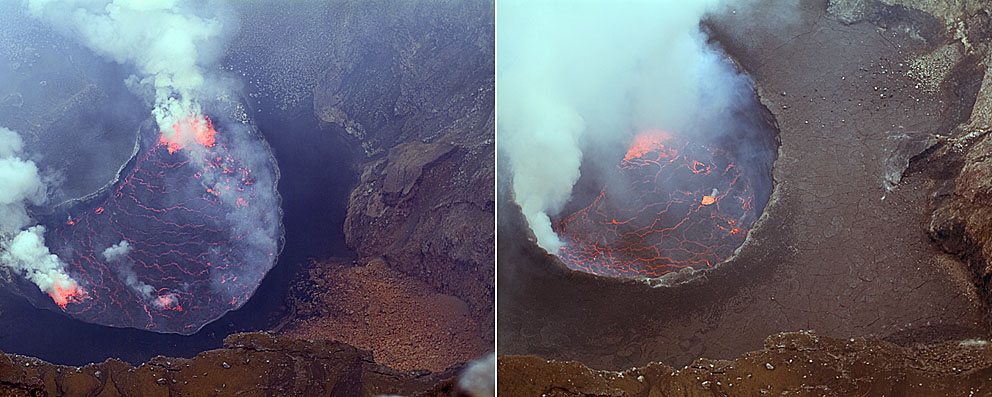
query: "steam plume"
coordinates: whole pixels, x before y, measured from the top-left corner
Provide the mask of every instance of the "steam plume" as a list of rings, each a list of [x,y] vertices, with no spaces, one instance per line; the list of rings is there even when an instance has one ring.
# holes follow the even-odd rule
[[[217,51],[197,51],[201,43],[213,41],[221,34],[221,24],[218,20],[201,18],[178,0],[27,0],[28,9],[33,16],[49,23],[63,34],[73,37],[98,54],[123,65],[135,65],[137,73],[127,80],[132,89],[145,95],[153,105],[152,113],[165,139],[180,145],[187,145],[197,135],[187,131],[196,126],[181,122],[202,114],[196,98],[206,79],[199,63],[211,60],[209,54]],[[31,223],[25,208],[26,204],[38,205],[44,201],[46,189],[38,177],[37,167],[32,162],[13,157],[23,146],[19,138],[7,131],[0,131],[0,183],[5,189],[0,194],[0,232],[6,237]],[[43,227],[31,227],[12,238],[5,237],[1,242],[3,264],[23,273],[62,306],[69,300],[82,294],[76,283],[64,272],[64,264],[44,246]],[[128,249],[125,242],[103,252],[107,260],[118,260]],[[133,275],[125,281],[136,290],[148,296],[150,287],[138,281]]]
[[[170,128],[190,116],[202,114],[196,98],[205,81],[204,71],[200,64],[211,61],[209,51],[200,51],[205,44],[216,40],[222,33],[222,25],[218,20],[199,17],[185,3],[178,0],[29,0],[29,10],[32,15],[48,22],[65,34],[76,38],[90,49],[120,64],[136,66],[138,75],[129,80],[135,90],[149,91],[154,105],[153,114],[163,133],[189,137],[193,136]],[[170,141],[173,136],[165,135]]]
[[[35,163],[20,157],[24,142],[16,132],[0,126],[0,199],[0,264],[16,271],[34,283],[44,292],[52,296],[56,303],[64,306],[69,300],[80,298],[83,294],[77,283],[66,273],[64,263],[45,246],[44,237],[45,228],[41,226],[28,226],[34,223],[28,212],[28,205],[42,205],[46,200],[47,188]]]
[[[102,254],[107,262],[118,264],[115,268],[120,274],[123,282],[126,285],[145,300],[150,302],[158,308],[169,306],[175,302],[176,297],[174,293],[165,292],[161,295],[155,295],[156,289],[150,285],[139,280],[133,268],[133,262],[126,257],[133,250],[130,244],[127,240],[123,240],[118,243],[111,246],[104,250]]]
[[[140,295],[143,299],[151,299],[152,295],[155,290],[153,287],[139,280],[130,263],[117,266],[118,271],[122,274],[124,284],[126,285]]]
[[[495,353],[491,353],[470,363],[464,371],[459,376],[457,384],[457,390],[466,396],[475,397],[486,397],[495,396],[496,372],[496,362]]]
[[[154,279],[130,257],[146,251],[147,242],[135,238],[115,244],[102,251],[103,259],[115,269],[118,283],[109,283],[107,278],[89,279],[90,272],[79,271],[80,280],[92,288],[91,298],[98,300],[115,293],[121,284],[134,291],[142,304],[149,302],[157,308],[181,311],[183,306],[199,309],[182,312],[193,320],[186,323],[178,316],[149,316],[146,324],[123,313],[113,324],[148,328],[155,324],[157,330],[194,332],[208,320],[210,313],[236,308],[245,301],[259,281],[272,266],[278,253],[282,229],[277,189],[278,169],[270,151],[238,104],[236,92],[240,81],[223,73],[216,63],[225,53],[224,45],[238,25],[219,0],[25,0],[30,15],[47,23],[63,35],[76,40],[96,53],[133,71],[125,81],[129,88],[147,101],[156,125],[153,132],[144,127],[139,130],[141,147],[147,154],[164,144],[170,155],[183,156],[197,172],[194,177],[198,182],[167,193],[177,201],[184,195],[200,198],[206,193],[226,207],[218,210],[226,216],[216,222],[230,225],[230,250],[216,249],[204,253],[205,265],[218,271],[202,272],[212,283],[209,292],[199,283],[193,291],[188,284],[174,278]],[[104,312],[71,312],[89,321],[108,322]],[[89,262],[77,261],[78,255],[65,259],[85,269]],[[76,247],[82,244],[70,241],[65,245]],[[140,223],[140,219],[128,218],[127,222]],[[103,243],[112,245],[119,236]],[[122,312],[132,309],[121,305]]]
[[[129,254],[131,250],[131,246],[127,240],[123,240],[118,243],[111,246],[104,250],[102,254],[107,262],[114,262],[119,260]]]
[[[580,165],[606,156],[611,148],[629,141],[633,132],[647,128],[679,130],[703,115],[722,112],[742,78],[714,51],[708,47],[698,25],[703,15],[718,4],[718,0],[615,2],[600,0],[567,1],[559,0],[505,0],[499,2],[497,29],[499,61],[497,67],[500,150],[511,165],[513,193],[540,245],[550,253],[557,253],[562,243],[551,227],[549,215],[554,216],[569,199],[573,187],[580,175]],[[600,161],[600,166],[612,165],[612,161]]]
[[[23,159],[18,156],[23,148],[23,142],[17,133],[6,128],[0,127],[0,186],[4,186],[0,191],[0,233],[6,235],[15,234],[30,224],[31,220],[27,212],[27,204],[39,205],[44,202],[46,197],[46,188],[39,176],[38,168],[33,161]]]

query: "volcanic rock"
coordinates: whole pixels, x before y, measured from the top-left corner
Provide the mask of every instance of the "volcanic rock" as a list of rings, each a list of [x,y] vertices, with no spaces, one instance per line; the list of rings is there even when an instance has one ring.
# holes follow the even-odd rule
[[[487,119],[493,108],[494,52],[493,3],[484,1],[443,4],[427,3],[401,5],[387,1],[373,1],[351,7],[349,22],[361,28],[357,30],[348,25],[347,41],[343,39],[332,49],[339,61],[329,63],[315,89],[314,107],[316,114],[324,121],[338,125],[358,140],[369,156],[383,153],[399,143],[420,140],[426,142],[443,141],[476,142],[494,137],[487,127]]]
[[[352,266],[328,261],[311,263],[308,277],[295,284],[293,296],[300,296],[295,305],[295,319],[281,331],[281,335],[311,340],[337,340],[371,351],[376,362],[401,370],[425,369],[440,372],[458,363],[467,362],[491,350],[491,344],[481,340],[479,327],[471,317],[466,303],[453,296],[436,293],[432,288],[422,281],[390,268],[383,259],[374,259],[366,266]]]
[[[620,371],[595,370],[577,362],[561,362],[530,356],[501,356],[498,361],[498,385],[500,392],[517,396],[562,396],[585,395],[610,396],[717,395],[790,395],[794,394],[839,395],[980,395],[991,393],[989,381],[992,377],[992,346],[986,340],[965,340],[913,347],[902,347],[891,343],[865,338],[837,339],[806,332],[774,334],[765,340],[763,349],[746,353],[731,361],[699,359],[679,370],[659,362]]]
[[[157,357],[137,367],[112,359],[101,363],[78,367],[55,365],[32,358],[16,355],[0,355],[0,395],[125,395],[132,396],[207,395],[320,395],[369,396],[385,394],[416,395],[446,395],[452,389],[459,366],[438,374],[425,371],[402,372],[374,363],[369,352],[342,343],[329,341],[308,342],[261,333],[233,334],[225,339],[223,348],[202,353],[191,359]]]
[[[934,210],[929,226],[930,235],[945,251],[958,257],[967,263],[971,278],[987,308],[992,308],[992,223],[992,165],[987,159],[992,147],[992,59],[992,49],[987,42],[972,44],[970,53],[959,62],[947,80],[941,83],[945,88],[968,95],[964,103],[968,108],[957,121],[961,123],[944,133],[948,136],[939,145],[920,158],[918,168],[935,180],[936,191],[933,196]],[[967,26],[981,26],[987,37],[992,31],[992,24],[987,10],[970,16]]]
[[[494,188],[495,184],[493,8],[486,2],[469,2],[446,5],[418,5],[399,13],[392,2],[373,2],[357,8],[353,18],[369,22],[353,41],[341,41],[332,49],[342,61],[329,64],[315,90],[314,106],[317,116],[352,136],[362,147],[369,159],[359,167],[360,181],[350,196],[344,230],[348,244],[357,250],[362,264],[381,255],[393,268],[422,280],[438,291],[467,301],[483,341],[494,341]]]
[[[357,251],[362,266],[383,257],[388,266],[424,282],[437,293],[451,295],[467,303],[482,340],[491,343],[494,339],[494,103],[494,9],[492,1],[442,2],[422,3],[377,0],[363,1],[307,2],[307,7],[293,8],[270,2],[243,2],[236,9],[246,21],[265,19],[257,24],[245,23],[229,50],[233,59],[250,59],[258,64],[228,63],[227,67],[259,82],[256,94],[276,103],[276,112],[304,105],[317,117],[326,133],[344,135],[362,159],[355,167],[360,180],[350,195],[344,228],[347,244]],[[271,24],[295,27],[281,32],[264,28]]]
[[[383,256],[393,268],[423,280],[440,292],[456,296],[467,302],[485,340],[492,341],[493,316],[493,172],[493,146],[441,148],[441,144],[408,143],[390,151],[390,156],[367,165],[359,185],[351,194],[345,231],[348,242],[355,247],[362,258]],[[418,176],[416,184],[409,181],[412,176]]]

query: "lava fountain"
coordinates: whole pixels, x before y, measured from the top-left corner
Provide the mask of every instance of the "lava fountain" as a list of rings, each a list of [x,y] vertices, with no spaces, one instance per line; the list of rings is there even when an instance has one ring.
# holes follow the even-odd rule
[[[144,329],[159,332],[190,334],[246,302],[276,260],[282,239],[280,200],[276,188],[279,171],[263,138],[244,117],[222,117],[218,127],[206,114],[190,114],[161,131],[148,121],[140,129],[135,154],[119,173],[116,181],[90,196],[61,207],[47,224],[51,225],[46,239],[80,285],[49,296],[61,309],[73,317],[96,324]],[[44,305],[34,297],[35,305]]]
[[[555,222],[552,226],[564,243],[558,255],[570,269],[606,276],[629,278],[640,277],[656,277],[685,268],[700,270],[710,268],[729,258],[745,239],[748,232],[754,225],[766,201],[755,204],[756,191],[751,184],[751,178],[770,175],[752,175],[738,164],[733,153],[725,149],[688,140],[667,131],[647,130],[639,133],[613,171],[605,186],[589,205]]]

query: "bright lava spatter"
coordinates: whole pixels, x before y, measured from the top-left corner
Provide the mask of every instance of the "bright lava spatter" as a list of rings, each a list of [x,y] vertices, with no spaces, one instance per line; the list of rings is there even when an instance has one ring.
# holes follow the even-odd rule
[[[57,282],[53,287],[53,291],[49,293],[53,301],[64,310],[69,302],[79,302],[84,301],[88,297],[85,291],[77,285],[73,283],[68,287],[64,287]]]
[[[85,292],[84,296],[63,295],[50,297],[69,315],[87,322],[119,327],[130,327],[162,332],[189,334],[245,302],[274,263],[281,223],[274,214],[278,214],[278,201],[271,198],[275,182],[274,172],[266,161],[238,157],[243,152],[230,147],[235,141],[218,133],[207,116],[193,116],[177,123],[168,138],[149,128],[142,128],[141,148],[122,171],[117,183],[88,201],[72,206],[69,220],[64,220],[49,233],[50,244],[67,265],[67,270]],[[127,253],[119,257],[107,257],[104,250],[127,241]],[[248,208],[256,204],[274,208]]]
[[[552,224],[564,243],[557,254],[570,269],[606,276],[632,278],[640,276],[654,277],[685,268],[706,269],[726,260],[743,241],[756,220],[756,212],[753,206],[754,191],[726,151],[693,143],[663,131],[646,131],[638,135],[605,187],[590,205]]]

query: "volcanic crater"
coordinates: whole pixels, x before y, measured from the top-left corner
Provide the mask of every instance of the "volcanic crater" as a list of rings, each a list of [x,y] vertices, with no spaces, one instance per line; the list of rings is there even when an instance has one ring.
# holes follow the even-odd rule
[[[813,330],[830,338],[868,337],[907,345],[986,337],[990,332],[981,274],[933,242],[931,236],[945,242],[950,253],[982,237],[963,212],[979,203],[952,206],[931,224],[932,214],[963,162],[951,147],[967,147],[967,143],[940,143],[948,136],[975,136],[980,100],[976,103],[981,75],[927,69],[943,53],[988,51],[967,38],[983,36],[986,14],[970,11],[974,5],[944,8],[920,1],[896,6],[883,1],[857,2],[811,0],[794,3],[761,0],[754,8],[782,12],[720,12],[701,22],[704,33],[753,79],[759,101],[774,118],[780,144],[771,175],[771,194],[763,215],[750,231],[744,244],[723,264],[705,272],[685,271],[638,279],[602,277],[568,269],[568,249],[564,261],[535,246],[523,216],[508,192],[508,178],[500,177],[498,244],[499,351],[503,354],[535,355],[554,360],[577,360],[592,368],[613,370],[659,362],[679,368],[698,358],[729,359],[760,348],[765,337],[785,331]],[[957,12],[972,21],[956,32],[945,20]],[[705,208],[706,188],[689,195],[693,208]],[[983,56],[951,57],[968,66]],[[955,201],[968,199],[959,180]],[[607,224],[610,231],[614,218],[597,214]],[[572,214],[588,205],[589,201],[565,213]]]
[[[727,115],[703,115],[693,129],[704,132],[682,134],[649,128],[636,134],[626,151],[607,175],[580,179],[576,192],[596,192],[592,199],[577,193],[552,227],[564,242],[556,256],[570,269],[603,276],[630,278],[654,278],[685,269],[692,271],[714,268],[734,254],[758,219],[768,201],[772,189],[771,166],[777,154],[777,131],[771,114],[758,103],[756,95],[748,87],[736,97],[737,102]],[[730,125],[733,131],[720,131]]]

